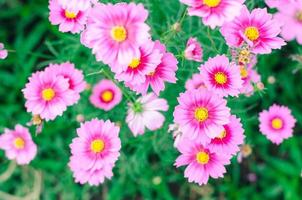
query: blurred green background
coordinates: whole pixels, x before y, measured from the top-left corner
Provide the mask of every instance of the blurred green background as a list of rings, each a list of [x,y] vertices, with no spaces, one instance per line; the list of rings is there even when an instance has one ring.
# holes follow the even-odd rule
[[[30,166],[16,167],[5,158],[3,151],[0,152],[0,199],[38,199],[48,200],[107,199],[165,199],[169,200],[176,199],[280,199],[295,200],[301,199],[302,191],[302,181],[301,177],[302,161],[301,151],[302,147],[301,127],[302,113],[302,99],[301,64],[290,59],[291,55],[302,53],[302,48],[293,40],[281,50],[275,51],[271,54],[258,56],[257,69],[266,88],[263,93],[258,92],[250,97],[230,98],[228,105],[232,108],[232,112],[241,118],[245,129],[246,141],[252,148],[253,153],[240,164],[234,157],[223,179],[211,180],[208,185],[200,187],[195,184],[189,184],[183,176],[184,168],[177,169],[172,165],[178,154],[174,148],[172,134],[167,132],[168,127],[173,121],[173,110],[176,104],[178,94],[184,91],[184,83],[198,69],[198,63],[187,61],[180,58],[177,75],[178,81],[176,85],[168,84],[161,97],[168,99],[170,108],[166,115],[166,123],[162,129],[134,138],[125,122],[127,104],[125,100],[108,113],[95,108],[89,102],[90,89],[83,92],[80,102],[54,121],[44,124],[43,132],[35,138],[34,134],[35,130],[31,128],[33,138],[38,146],[38,154]],[[58,32],[58,26],[52,26],[48,20],[48,2],[44,0],[0,0],[0,39],[10,51],[7,60],[0,60],[0,134],[6,128],[13,128],[15,124],[25,125],[31,118],[24,108],[24,99],[21,91],[32,72],[43,69],[50,63],[57,63],[71,61],[86,74],[99,71],[104,65],[96,61],[90,50],[80,44],[78,35]],[[109,119],[122,125],[120,134],[122,145],[121,155],[114,169],[114,177],[98,187],[82,186],[74,183],[71,173],[67,166],[70,153],[69,145],[79,124],[76,119],[78,115],[83,115],[86,121],[94,118]],[[210,30],[196,17],[186,17],[183,22],[179,31],[169,31],[174,23],[179,21],[186,7],[177,0],[136,0],[143,3],[150,13],[147,23],[152,27],[152,37],[165,43],[170,51],[180,56],[185,47],[187,39],[192,36],[197,37],[204,49],[204,60],[217,55],[214,44],[221,54],[229,51],[218,29]],[[298,122],[295,128],[294,137],[285,141],[279,146],[274,145],[259,133],[257,115],[263,109],[267,109],[273,102],[289,106]],[[266,6],[262,0],[246,0],[249,9]],[[85,76],[86,81],[92,85],[103,79],[102,75]],[[273,84],[268,83],[268,76],[274,76],[277,81]],[[101,2],[121,2],[115,0]]]

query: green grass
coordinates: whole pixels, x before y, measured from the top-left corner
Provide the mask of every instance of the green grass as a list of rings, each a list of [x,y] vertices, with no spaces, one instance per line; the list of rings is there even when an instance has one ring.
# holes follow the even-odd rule
[[[180,59],[177,74],[178,81],[176,85],[168,84],[165,91],[161,93],[161,97],[166,98],[170,106],[169,111],[165,113],[166,122],[163,128],[154,132],[149,132],[134,139],[125,122],[127,103],[125,97],[122,103],[109,112],[96,109],[89,102],[90,91],[85,91],[82,95],[80,102],[54,121],[46,123],[41,134],[33,138],[39,148],[37,158],[27,167],[16,167],[11,176],[4,181],[0,175],[0,199],[5,199],[3,192],[18,196],[31,195],[35,191],[41,199],[49,200],[54,199],[72,200],[81,199],[168,199],[238,199],[242,200],[275,199],[297,200],[301,198],[302,140],[301,134],[302,106],[302,92],[301,71],[293,73],[294,69],[299,69],[301,64],[290,59],[289,55],[302,53],[302,48],[295,42],[290,42],[287,46],[269,55],[258,56],[257,68],[266,87],[265,94],[256,93],[250,97],[230,98],[228,104],[232,109],[232,113],[240,117],[245,128],[246,142],[254,148],[252,155],[239,164],[233,159],[232,164],[227,167],[227,173],[223,179],[211,180],[207,186],[199,187],[195,184],[189,184],[183,176],[184,168],[177,169],[172,165],[178,154],[173,147],[172,135],[167,132],[168,125],[173,122],[173,110],[176,104],[178,94],[184,91],[184,83],[193,73],[198,71],[198,64]],[[108,67],[96,61],[90,50],[80,44],[78,35],[58,32],[58,26],[52,26],[48,20],[47,1],[41,0],[0,0],[0,42],[4,42],[8,49],[13,50],[7,59],[0,62],[0,134],[6,127],[11,128],[18,123],[25,125],[32,117],[26,112],[21,91],[32,72],[42,69],[53,61],[57,63],[69,60],[84,71],[86,75]],[[67,166],[70,153],[69,144],[76,135],[75,131],[79,124],[76,120],[77,114],[83,114],[86,120],[94,118],[109,119],[122,125],[120,135],[122,142],[121,155],[114,169],[114,177],[98,187],[82,186],[74,183],[71,173]],[[140,0],[150,12],[148,23],[152,28],[152,36],[154,40],[159,39],[167,45],[168,50],[177,55],[181,55],[189,36],[197,37],[204,47],[204,60],[217,54],[216,47],[221,55],[229,50],[218,30],[208,30],[197,17],[185,17],[180,32],[165,34],[181,17],[185,10],[185,6],[180,4],[178,0]],[[294,137],[287,140],[279,146],[274,145],[259,133],[257,116],[260,110],[268,108],[273,103],[288,105],[297,119]],[[0,174],[5,172],[10,164],[1,150],[0,155]],[[264,2],[259,0],[247,0],[248,8],[264,7]],[[92,85],[104,77],[100,74],[84,78]],[[250,173],[256,173],[257,181],[252,183],[247,180]],[[276,78],[276,84],[269,84],[267,80],[270,75]],[[30,132],[35,133],[33,127]]]

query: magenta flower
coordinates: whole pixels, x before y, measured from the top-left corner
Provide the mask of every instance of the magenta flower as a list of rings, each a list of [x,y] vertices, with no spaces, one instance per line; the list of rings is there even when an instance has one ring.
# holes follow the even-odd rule
[[[200,67],[200,72],[203,78],[204,83],[206,87],[207,88],[220,96],[238,96],[242,87],[242,85],[243,81],[241,80],[240,69],[235,63],[229,63],[229,62],[228,58],[224,55],[219,55],[213,58],[209,58],[209,60],[202,65]]]
[[[0,135],[0,144],[1,144],[0,148],[4,150],[5,152],[6,157],[11,160],[16,160],[17,164],[22,165],[28,164],[33,160],[37,153],[37,147],[35,143],[33,141],[30,133],[28,129],[20,125],[16,125],[14,130],[6,129],[5,128],[4,134]]]
[[[188,11],[188,12],[190,16],[196,16],[201,17],[204,24],[211,27],[213,29],[217,26],[221,26],[226,22],[230,21],[234,19],[234,17],[238,16],[245,0],[181,0],[179,1],[189,6]]]
[[[134,84],[130,82],[126,82],[126,85],[131,89],[135,91],[144,95],[146,94],[150,86],[155,94],[159,95],[160,91],[163,91],[165,88],[165,82],[174,83],[176,83],[177,78],[176,77],[176,72],[178,68],[177,66],[178,62],[172,53],[170,53],[166,51],[166,47],[158,41],[155,41],[155,49],[159,50],[162,55],[163,55],[160,62],[153,71],[147,74],[145,82],[138,84]]]
[[[133,58],[131,62],[125,65],[121,65],[117,63],[116,63],[112,66],[111,67],[113,71],[118,73],[114,76],[114,77],[120,81],[130,82],[132,84],[141,84],[145,82],[146,80],[146,75],[151,73],[155,71],[155,69],[161,62],[162,57],[163,55],[159,50],[155,48],[155,43],[150,40],[141,46],[139,48],[139,54]],[[118,72],[119,70],[124,70],[119,72]]]
[[[102,61],[106,64],[110,64],[117,61],[121,64],[125,64],[128,65],[137,54],[138,56],[138,47],[148,41],[150,37],[149,33],[150,27],[145,22],[148,16],[148,11],[144,9],[143,4],[125,3],[119,3],[114,5],[110,4],[103,4],[97,3],[91,10],[89,15],[86,29],[81,36],[81,42],[86,46],[93,49],[93,53],[96,54],[97,61]]]
[[[188,165],[185,170],[184,175],[188,180],[190,182],[194,182],[200,185],[207,184],[209,177],[215,178],[216,179],[222,177],[226,170],[224,166],[230,163],[230,156],[225,154],[220,154],[216,152],[211,148],[205,147],[198,142],[191,140],[187,138],[184,138],[179,142],[177,147],[181,154],[176,160],[174,165],[177,167]]]
[[[302,28],[302,1],[293,1],[291,2],[284,2],[278,7],[279,13],[278,11],[275,15],[275,19],[283,23],[281,34],[281,35],[286,41],[290,41],[296,39],[299,44],[302,44],[302,32],[300,31]]]
[[[223,99],[210,91],[204,89],[202,90],[190,90],[180,94],[178,98],[179,105],[176,106],[173,114],[175,123],[179,124],[181,130],[184,136],[192,139],[204,145],[208,144],[211,140],[211,138],[217,137],[223,130],[223,125],[229,124],[230,110],[226,105],[228,103]]]
[[[212,139],[210,145],[209,143],[208,148],[212,149],[214,151],[223,154],[237,155],[235,154],[240,151],[239,145],[242,145],[244,141],[244,131],[241,124],[240,119],[233,115],[231,115],[230,119],[230,123],[224,125],[224,129],[217,137]]]
[[[74,91],[74,100],[75,102],[73,104],[77,103],[80,98],[80,93],[84,91],[86,87],[86,83],[84,79],[84,76],[82,70],[76,69],[73,63],[67,62],[59,64],[51,64],[45,69],[45,73],[48,74],[54,74],[57,76],[61,76],[67,79],[68,79],[69,87],[70,90]]]
[[[144,134],[145,130],[145,128],[147,128],[152,131],[156,130],[162,127],[165,120],[165,116],[158,111],[167,111],[168,109],[168,105],[166,100],[158,97],[152,93],[150,93],[140,98],[134,103],[130,103],[129,106],[126,121],[130,129],[134,135],[135,136]]]
[[[266,54],[271,53],[272,49],[279,49],[286,44],[278,35],[281,31],[281,25],[276,19],[272,19],[272,15],[268,13],[266,8],[262,9],[259,8],[255,9],[250,13],[248,9],[244,6],[241,11],[241,14],[232,21],[224,24],[221,29],[221,33],[225,38],[228,45],[232,47],[240,47],[244,42],[248,44],[251,48],[254,53],[261,54]]]
[[[120,128],[113,123],[108,120],[106,121],[95,119],[84,123],[77,130],[77,137],[73,139],[70,146],[71,150],[71,155],[70,159],[69,166],[73,173],[76,182],[81,184],[88,183],[91,185],[97,185],[104,182],[105,178],[112,178],[112,169],[120,154],[119,152],[121,148],[121,142],[119,136]]]
[[[184,53],[187,60],[192,60],[197,62],[201,62],[202,60],[203,54],[203,50],[200,44],[196,38],[191,37],[187,42],[186,48]]]
[[[292,116],[291,111],[288,107],[284,106],[281,106],[274,104],[267,110],[262,111],[259,115],[260,126],[259,127],[262,134],[263,134],[270,140],[274,143],[278,145],[278,144],[282,143],[283,140],[288,138],[292,136],[294,127],[296,122],[296,119]]]
[[[191,79],[187,80],[185,86],[186,90],[204,89],[207,87],[205,86],[203,76],[200,74],[193,74]]]
[[[4,48],[4,44],[2,43],[0,43],[0,59],[5,59],[7,57],[8,53],[8,51]]]
[[[26,100],[25,107],[27,108],[27,112],[32,112],[33,115],[40,115],[41,118],[47,121],[55,119],[57,116],[61,116],[66,109],[68,105],[72,105],[76,101],[77,97],[73,91],[69,89],[69,79],[67,79],[62,76],[57,76],[57,74],[53,72],[49,73],[41,72],[35,72],[29,79],[29,83],[27,83],[25,87],[22,91]]]
[[[59,31],[64,32],[78,33],[83,30],[87,21],[87,18],[90,7],[90,1],[86,0],[73,0],[69,1],[65,0],[49,0],[49,11],[50,9],[49,18],[51,24],[55,25],[59,25]]]
[[[108,111],[110,110],[120,103],[122,99],[122,95],[121,91],[118,86],[117,86],[110,80],[102,79],[99,83],[95,85],[93,89],[92,94],[90,97],[90,101],[95,107]]]

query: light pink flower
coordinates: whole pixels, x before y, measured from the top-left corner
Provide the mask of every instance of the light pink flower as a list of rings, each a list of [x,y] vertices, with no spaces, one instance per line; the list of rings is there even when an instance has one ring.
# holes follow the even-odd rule
[[[149,33],[150,27],[145,22],[148,16],[148,11],[144,9],[143,4],[125,3],[119,3],[114,5],[110,4],[103,4],[97,3],[91,10],[90,12],[86,29],[81,36],[81,42],[86,46],[93,49],[93,53],[96,54],[97,61],[101,61],[106,64],[110,64],[117,61],[121,64],[129,64],[134,57],[138,54],[138,47],[148,41],[150,37]]]
[[[280,4],[283,6],[278,7],[279,13],[278,11],[275,15],[275,19],[283,23],[281,34],[281,35],[286,41],[290,41],[294,39],[296,39],[299,44],[302,44],[302,30],[301,32],[302,26],[302,1],[298,1],[294,2],[294,1],[290,3],[284,3]]]
[[[184,175],[188,180],[190,182],[194,182],[200,185],[207,184],[209,177],[215,178],[216,179],[222,177],[226,170],[224,166],[230,163],[230,156],[225,154],[220,154],[214,151],[213,149],[205,147],[198,142],[187,138],[183,138],[178,144],[178,149],[181,154],[176,160],[174,165],[177,167],[188,165],[185,170]]]
[[[155,49],[158,49],[163,55],[160,62],[155,69],[155,70],[150,73],[146,75],[146,79],[144,83],[137,84],[133,84],[130,82],[126,82],[126,85],[131,89],[135,91],[144,95],[146,94],[150,86],[155,94],[159,95],[160,91],[163,91],[165,88],[165,82],[174,83],[176,83],[177,78],[176,77],[176,72],[178,68],[177,66],[178,62],[172,53],[170,53],[166,51],[166,47],[158,41],[155,41]]]
[[[233,115],[231,115],[230,119],[230,123],[224,125],[224,129],[217,137],[212,139],[210,144],[207,147],[218,153],[225,154],[235,155],[236,153],[240,151],[239,145],[242,145],[244,141],[244,131],[241,124],[240,119]]]
[[[108,111],[110,110],[120,103],[122,99],[122,95],[121,91],[118,86],[117,86],[110,80],[102,79],[99,83],[95,85],[93,89],[92,94],[90,97],[90,100],[93,105],[98,108],[103,109],[106,111]]]
[[[158,111],[167,111],[168,109],[168,105],[166,100],[158,97],[152,93],[150,93],[140,98],[134,103],[130,103],[129,106],[126,121],[130,129],[134,135],[135,136],[144,134],[145,130],[145,128],[147,128],[152,131],[156,130],[162,127],[165,120],[165,116]]]
[[[288,138],[292,136],[294,127],[296,122],[296,119],[292,116],[291,111],[288,107],[284,106],[281,106],[274,104],[267,110],[262,111],[259,115],[260,126],[259,126],[261,133],[265,135],[268,139],[272,141],[273,143],[278,144],[282,143],[283,140]]]
[[[27,83],[25,87],[22,91],[26,100],[25,107],[27,108],[27,112],[32,112],[33,115],[40,115],[41,118],[47,121],[55,119],[57,116],[61,116],[66,109],[68,105],[72,105],[75,101],[77,97],[73,91],[69,89],[69,80],[62,76],[58,76],[54,73],[36,72],[29,79],[29,83]]]
[[[61,32],[65,32],[78,33],[83,30],[87,21],[87,17],[89,12],[90,6],[90,1],[86,0],[69,0],[71,1],[63,0],[49,0],[49,11],[50,9],[49,18],[51,24],[55,25],[59,25],[59,29]]]
[[[86,83],[84,79],[84,76],[82,70],[76,69],[73,63],[67,62],[59,64],[51,64],[45,69],[45,73],[48,74],[54,74],[57,76],[61,76],[67,79],[68,79],[69,87],[70,90],[74,91],[74,100],[75,102],[73,104],[77,103],[80,98],[80,93],[84,91],[86,87]]]
[[[244,6],[241,11],[241,14],[232,21],[224,24],[221,29],[221,33],[225,38],[228,45],[232,47],[239,47],[245,42],[249,45],[254,53],[261,54],[266,54],[271,53],[272,49],[279,49],[286,44],[278,35],[281,31],[281,24],[276,19],[272,19],[272,15],[268,13],[266,8],[262,9],[259,8],[255,9],[250,13],[248,9]]]
[[[223,130],[223,125],[229,124],[230,110],[226,105],[228,103],[223,99],[217,95],[206,89],[201,90],[190,90],[180,94],[178,98],[179,105],[176,106],[173,114],[175,123],[179,124],[181,130],[184,136],[192,139],[204,145],[208,144],[212,138],[217,137]]]
[[[271,8],[278,8],[278,9],[285,5],[289,4],[296,1],[297,0],[265,0],[265,3]]]
[[[185,86],[186,90],[204,89],[206,88],[205,84],[204,83],[203,76],[200,74],[193,74],[191,79],[187,80]]]
[[[113,123],[108,120],[106,121],[95,119],[84,123],[77,130],[77,137],[73,139],[70,146],[71,150],[71,155],[69,164],[68,164],[73,173],[75,180],[75,182],[79,182],[81,184],[88,183],[91,185],[97,185],[104,182],[105,178],[112,178],[112,169],[120,154],[119,152],[121,148],[121,142],[119,136],[120,128]]]
[[[187,60],[192,60],[197,62],[201,62],[202,60],[203,54],[203,50],[200,44],[197,39],[197,38],[190,37],[188,41],[187,42],[186,48],[184,53]]]
[[[220,96],[238,96],[242,87],[243,80],[242,82],[240,74],[240,68],[234,63],[229,63],[229,62],[228,58],[224,55],[219,55],[213,58],[209,58],[209,60],[199,67],[200,71],[200,72],[203,78],[204,83],[206,87],[207,88]]]
[[[7,57],[8,53],[8,51],[4,48],[4,44],[2,43],[0,43],[0,59],[5,59]]]
[[[37,153],[37,147],[35,143],[33,141],[30,133],[28,129],[20,125],[16,125],[14,130],[6,129],[5,128],[4,134],[0,135],[0,148],[4,150],[5,152],[6,157],[11,160],[16,160],[17,164],[22,165],[28,164],[33,160]]]
[[[146,80],[146,75],[151,73],[155,71],[155,69],[161,62],[161,61],[163,54],[159,51],[160,50],[155,48],[155,43],[150,40],[139,47],[139,54],[134,57],[131,62],[125,65],[117,64],[119,63],[114,63],[111,67],[112,71],[117,72],[116,76],[114,77],[120,81],[130,82],[132,84],[143,84]],[[122,70],[124,71],[119,71]]]
[[[230,21],[234,19],[234,17],[238,16],[245,0],[181,0],[179,1],[189,6],[188,11],[189,15],[192,16],[197,16],[201,17],[204,24],[209,26],[213,29],[217,26],[221,26],[226,22]]]

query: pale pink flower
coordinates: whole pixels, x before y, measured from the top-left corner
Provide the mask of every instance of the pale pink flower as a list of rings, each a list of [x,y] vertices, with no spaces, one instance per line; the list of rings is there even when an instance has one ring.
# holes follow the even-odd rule
[[[244,6],[241,11],[241,14],[232,21],[224,24],[221,29],[221,33],[225,38],[228,45],[232,47],[240,47],[244,42],[248,44],[251,48],[252,52],[258,54],[266,54],[271,53],[272,49],[279,49],[286,44],[282,38],[278,37],[278,35],[281,31],[281,24],[276,19],[272,19],[272,15],[268,13],[266,8],[262,9],[259,8],[255,9],[250,13],[246,6]]]
[[[81,42],[86,46],[92,49],[94,54],[96,54],[96,59],[105,63],[106,64],[110,64],[117,61],[121,64],[129,64],[133,58],[137,55],[139,50],[138,47],[148,41],[150,37],[149,33],[150,27],[145,22],[148,16],[148,12],[142,4],[127,3],[119,3],[114,5],[110,4],[103,4],[97,3],[91,10],[89,16],[87,26],[81,37]]]
[[[61,116],[66,109],[68,105],[72,105],[75,101],[77,97],[73,91],[69,89],[69,79],[67,79],[62,76],[58,76],[54,73],[36,72],[29,79],[29,83],[27,83],[25,87],[22,91],[26,100],[25,107],[27,108],[27,112],[32,112],[33,115],[40,115],[41,118],[47,121],[55,119],[57,116]]]
[[[108,111],[110,110],[120,103],[122,99],[122,95],[121,91],[118,86],[110,80],[103,79],[97,84],[93,87],[92,94],[90,97],[90,101],[95,107]]]
[[[221,26],[226,22],[230,21],[234,19],[234,17],[238,16],[245,0],[181,0],[179,1],[189,6],[188,11],[189,15],[192,16],[197,16],[201,17],[204,24],[209,26],[213,29],[217,26]]]
[[[158,111],[167,111],[168,109],[168,105],[166,100],[165,99],[159,98],[154,94],[150,93],[146,95],[141,97],[134,103],[130,103],[129,106],[126,121],[129,127],[129,128],[134,135],[135,136],[144,134],[146,128],[152,131],[156,130],[162,127],[165,120],[165,116]]]
[[[285,5],[290,4],[290,3],[300,1],[298,0],[265,0],[265,3],[271,8],[278,8],[278,9]]]
[[[77,137],[73,139],[70,145],[71,151],[71,155],[69,164],[68,164],[73,173],[74,179],[75,177],[75,182],[79,182],[81,184],[88,183],[91,185],[98,185],[104,182],[105,178],[112,178],[112,169],[120,154],[119,152],[121,148],[121,142],[119,136],[120,128],[113,123],[108,120],[106,121],[95,119],[84,123],[77,130]]]
[[[116,63],[112,65],[110,65],[112,70],[112,71],[116,72],[115,78],[119,80],[120,81],[130,82],[132,84],[143,84],[146,80],[146,75],[151,73],[155,71],[155,69],[161,62],[161,61],[163,54],[159,51],[160,50],[155,48],[155,44],[154,42],[150,40],[139,47],[139,54],[134,57],[130,63],[123,65]]]
[[[185,86],[186,90],[204,89],[206,88],[205,83],[204,85],[203,75],[199,74],[193,74],[191,79],[187,80]]]
[[[89,12],[90,6],[90,2],[87,0],[69,0],[71,1],[63,0],[49,0],[49,19],[52,25],[59,25],[59,31],[64,32],[78,33],[84,29],[87,21],[87,17]]]
[[[226,105],[228,103],[221,97],[206,89],[201,90],[190,90],[180,94],[178,98],[179,105],[176,106],[173,114],[175,123],[179,124],[181,130],[184,136],[192,139],[204,145],[208,144],[211,140],[213,138],[217,137],[223,130],[223,125],[229,124],[230,110]]]
[[[30,133],[28,129],[20,125],[16,125],[14,130],[6,129],[5,128],[4,134],[0,135],[0,148],[4,150],[5,152],[6,157],[11,160],[16,160],[17,164],[22,165],[28,164],[33,160],[37,153],[37,147],[35,143],[33,141]]]
[[[230,162],[230,156],[225,154],[220,154],[210,148],[206,147],[202,145],[198,142],[187,138],[183,138],[179,143],[177,147],[181,154],[176,160],[174,165],[177,167],[188,165],[187,166],[184,173],[184,177],[188,178],[188,181],[196,183],[200,185],[207,184],[209,178],[211,177],[216,179],[221,178],[226,171],[224,165],[228,165]]]
[[[188,41],[187,42],[186,48],[184,54],[186,59],[188,60],[192,60],[197,62],[201,62],[202,60],[203,54],[203,50],[200,44],[197,39],[197,38],[190,37]]]
[[[274,104],[267,110],[262,111],[259,115],[260,126],[259,126],[261,133],[265,135],[268,139],[272,141],[273,143],[278,144],[282,143],[283,140],[288,138],[292,136],[294,127],[296,122],[296,119],[292,116],[291,111],[288,107]]]
[[[0,59],[5,59],[7,57],[8,53],[8,51],[4,48],[4,44],[2,43],[0,43]]]
[[[244,140],[244,131],[241,124],[240,119],[233,115],[231,115],[229,124],[224,125],[224,130],[216,137],[212,139],[210,144],[207,147],[214,150],[214,151],[222,154],[226,154],[235,155],[238,151],[239,153],[240,149],[239,146],[243,144]]]
[[[68,79],[69,87],[70,90],[74,91],[74,100],[75,102],[73,104],[77,103],[80,98],[80,93],[84,91],[86,87],[86,83],[84,79],[84,76],[82,70],[76,69],[73,63],[67,62],[59,64],[51,64],[45,69],[45,73],[47,74],[49,73],[54,74],[57,76],[61,76],[67,79]]]
[[[160,91],[163,91],[165,88],[165,82],[174,83],[176,83],[177,78],[176,77],[176,72],[178,68],[177,66],[178,62],[174,55],[173,54],[166,51],[166,47],[158,41],[155,41],[155,49],[158,49],[163,55],[160,62],[155,69],[155,70],[147,74],[145,82],[138,84],[133,84],[130,82],[126,82],[126,85],[131,89],[135,91],[144,95],[146,94],[150,86],[155,94],[159,95]]]
[[[199,67],[201,76],[202,75],[204,83],[207,89],[212,91],[220,96],[238,96],[242,87],[242,85],[243,81],[241,79],[239,66],[234,63],[230,63],[228,59],[225,55],[219,55],[213,58],[209,58],[209,60]]]
[[[275,15],[275,19],[283,23],[281,34],[281,35],[286,41],[290,41],[296,39],[299,44],[302,44],[302,30],[301,32],[302,26],[302,1],[298,1],[294,2],[294,1],[290,3],[282,3],[282,6],[278,7],[278,11]]]

